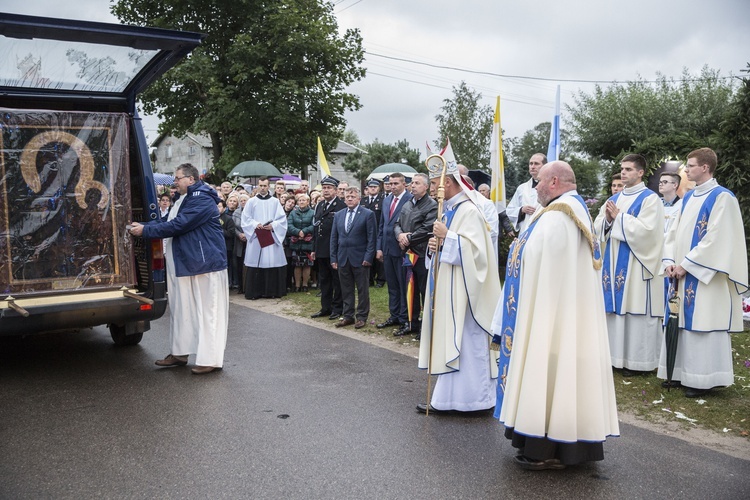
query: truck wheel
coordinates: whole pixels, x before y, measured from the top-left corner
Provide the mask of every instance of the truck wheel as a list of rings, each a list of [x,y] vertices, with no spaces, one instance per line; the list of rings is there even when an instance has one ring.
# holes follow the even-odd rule
[[[109,324],[109,327],[112,340],[118,346],[128,346],[137,345],[142,340],[143,332],[139,332],[128,335],[126,325]]]

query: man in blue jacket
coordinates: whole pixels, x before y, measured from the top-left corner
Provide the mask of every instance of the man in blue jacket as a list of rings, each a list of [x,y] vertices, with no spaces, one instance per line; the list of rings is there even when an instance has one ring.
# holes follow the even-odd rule
[[[150,239],[163,238],[167,268],[168,298],[170,313],[170,333],[171,353],[163,359],[156,361],[157,367],[186,366],[189,354],[196,354],[196,366],[191,370],[195,374],[205,374],[222,368],[228,328],[228,289],[227,256],[217,205],[219,198],[215,190],[200,181],[198,170],[189,163],[178,166],[174,177],[178,195],[166,221],[143,225],[133,221],[130,234]]]
[[[359,205],[360,199],[360,192],[358,187],[348,187],[345,193],[346,210],[340,210],[335,214],[331,237],[331,251],[330,258],[332,268],[338,271],[343,301],[342,319],[334,326],[342,327],[354,324],[355,328],[359,329],[365,326],[370,311],[369,290],[369,270],[374,260],[378,226],[374,213],[370,210]],[[355,284],[357,290],[358,300],[355,323]]]

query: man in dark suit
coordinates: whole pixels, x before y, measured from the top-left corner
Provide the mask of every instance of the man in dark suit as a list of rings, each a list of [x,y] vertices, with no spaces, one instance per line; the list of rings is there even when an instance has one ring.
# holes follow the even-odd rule
[[[385,196],[380,192],[380,182],[372,178],[367,184],[366,191],[367,196],[361,197],[360,205],[374,212],[378,226],[378,232],[382,221],[382,204]],[[376,259],[370,269],[370,285],[374,284],[376,288],[382,288],[386,282],[384,266],[382,261]]]
[[[375,256],[377,237],[377,222],[373,212],[359,205],[360,201],[360,192],[358,187],[348,187],[345,194],[346,210],[342,210],[335,214],[331,238],[331,266],[338,271],[343,299],[343,318],[334,326],[342,327],[354,324],[357,330],[365,326],[370,311],[369,290],[369,270]],[[355,283],[359,299],[355,316],[354,301],[355,297]]]
[[[416,255],[417,259],[412,268],[415,283],[415,287],[412,299],[412,315],[411,322],[405,324],[393,335],[400,336],[410,333],[421,333],[421,323],[419,319],[422,304],[424,303],[428,271],[425,265],[425,258],[428,240],[432,235],[432,228],[437,216],[437,202],[429,196],[429,179],[426,174],[414,174],[411,184],[411,192],[413,197],[404,207],[394,227],[394,233],[405,255],[408,250]],[[408,286],[405,272],[405,284]]]
[[[343,306],[338,273],[330,264],[330,257],[331,235],[335,213],[346,207],[343,201],[337,197],[337,188],[339,181],[332,177],[328,176],[321,181],[322,191],[322,200],[317,203],[314,219],[313,244],[312,260],[318,261],[318,280],[321,293],[321,309],[310,317],[315,318],[325,316],[332,320],[338,319],[341,315]]]
[[[404,175],[398,172],[390,174],[389,181],[392,193],[384,199],[382,211],[382,222],[378,237],[376,258],[384,262],[389,295],[389,319],[377,325],[378,329],[393,326],[401,326],[408,322],[406,298],[406,288],[405,284],[401,249],[394,233],[394,227],[405,204],[411,200],[412,195],[404,190],[406,186]]]

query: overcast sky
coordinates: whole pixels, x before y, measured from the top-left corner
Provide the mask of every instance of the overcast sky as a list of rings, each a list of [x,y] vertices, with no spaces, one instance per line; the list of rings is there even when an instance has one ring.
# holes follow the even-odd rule
[[[356,132],[365,144],[376,139],[389,143],[404,139],[424,153],[425,140],[431,143],[437,136],[435,120],[444,99],[451,97],[451,88],[463,81],[483,95],[483,103],[494,106],[496,95],[502,96],[501,121],[507,137],[519,136],[542,121],[550,121],[554,112],[555,86],[560,83],[565,127],[564,104],[573,104],[572,96],[580,90],[591,92],[595,86],[579,80],[624,81],[639,78],[654,79],[657,72],[679,78],[684,67],[695,75],[705,64],[726,74],[738,75],[750,60],[750,0],[631,0],[627,2],[611,0],[539,0],[532,2],[492,0],[333,0],[341,29],[359,28],[363,37],[368,75],[349,89],[361,97],[362,109],[347,114],[348,127]],[[108,22],[117,22],[109,12],[109,0],[78,0],[71,2],[56,0],[0,0],[0,12],[6,12]],[[156,119],[145,121],[149,141],[156,137]],[[458,68],[465,71],[432,68],[415,62]],[[483,76],[469,71],[515,76]],[[414,62],[403,62],[388,58],[406,59]]]

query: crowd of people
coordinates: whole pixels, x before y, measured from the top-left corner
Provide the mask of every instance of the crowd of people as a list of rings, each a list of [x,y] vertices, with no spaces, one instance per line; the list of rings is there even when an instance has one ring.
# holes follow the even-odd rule
[[[576,188],[576,177],[570,165],[538,153],[529,159],[529,180],[518,187],[504,212],[498,213],[486,185],[474,186],[465,167],[452,162],[408,179],[396,172],[383,182],[369,180],[365,192],[329,176],[312,193],[305,181],[295,192],[262,177],[251,193],[224,183],[214,190],[200,182],[190,168],[181,166],[175,179],[180,195],[171,210],[161,204],[163,223],[131,228],[132,234],[167,238],[167,273],[179,277],[217,268],[169,263],[195,257],[197,237],[184,238],[194,224],[211,224],[211,235],[219,227],[228,279],[199,284],[169,280],[171,315],[189,307],[185,286],[199,287],[201,294],[224,283],[252,300],[308,291],[315,282],[321,307],[312,317],[334,319],[336,327],[364,328],[370,315],[369,287],[388,287],[388,314],[376,327],[421,339],[418,366],[437,378],[430,400],[416,406],[423,413],[491,411],[505,426],[505,435],[519,451],[516,463],[528,470],[561,469],[571,464],[603,459],[603,441],[619,434],[612,368],[627,378],[655,371],[665,388],[684,386],[686,397],[698,397],[734,383],[730,333],[742,331],[742,295],[748,291],[747,252],[739,204],[732,193],[715,182],[716,154],[706,147],[689,153],[684,171],[691,188],[680,199],[683,178],[674,171],[660,174],[658,194],[645,186],[646,161],[640,154],[625,155],[611,186],[612,193],[594,218]],[[198,374],[222,367],[217,354],[211,360],[201,354],[202,325],[225,316],[225,306],[217,306],[204,319],[182,314],[177,323],[185,328],[186,318],[196,324],[190,335],[173,330],[172,353],[156,363],[166,367],[186,364],[188,354],[198,352]],[[669,354],[664,333],[666,302],[676,304],[680,343]],[[196,217],[194,199],[218,201],[215,217]],[[212,353],[222,352],[225,339],[213,325],[206,339]],[[506,262],[498,262],[498,239],[513,238]]]

